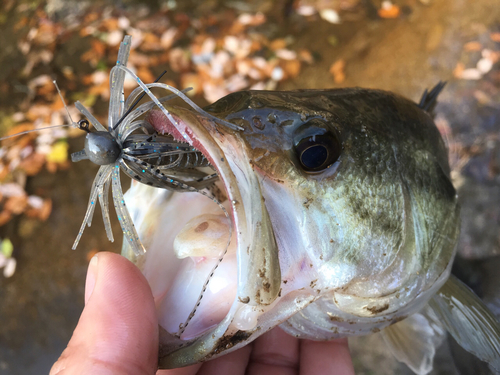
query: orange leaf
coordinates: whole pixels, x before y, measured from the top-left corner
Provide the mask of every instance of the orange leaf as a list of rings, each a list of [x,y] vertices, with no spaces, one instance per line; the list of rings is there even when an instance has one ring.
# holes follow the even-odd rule
[[[5,201],[4,209],[16,215],[21,214],[26,209],[27,205],[27,197],[25,196],[13,196],[8,198],[6,202]]]
[[[116,18],[108,18],[101,21],[101,27],[108,31],[113,31],[118,29],[118,19]]]
[[[300,72],[301,68],[301,62],[298,60],[286,60],[282,62],[283,68],[286,74],[287,78],[293,78],[297,77]]]
[[[464,63],[458,62],[454,70],[453,71],[453,76],[456,78],[460,78],[462,77],[462,73],[465,69]]]
[[[382,18],[390,19],[399,17],[401,11],[399,6],[391,4],[389,6],[385,7],[382,8],[378,10],[378,15]]]
[[[469,42],[464,45],[463,49],[468,52],[474,51],[478,51],[482,50],[482,45],[480,42],[476,41],[471,41],[473,42]]]
[[[144,67],[140,67],[137,71],[137,76],[144,82],[149,83],[154,82],[156,78],[148,68]]]
[[[334,82],[338,84],[342,83],[345,79],[345,71],[344,73],[345,65],[345,60],[341,59],[339,59],[331,65],[329,72],[332,74],[334,78]]]
[[[26,158],[19,164],[19,168],[25,171],[26,175],[31,176],[33,176],[39,173],[43,166],[45,162],[45,156],[41,154],[35,153],[33,153]]]
[[[8,222],[9,222],[12,217],[12,216],[11,212],[4,210],[1,212],[0,213],[0,226],[2,226]]]
[[[286,47],[286,41],[283,39],[276,39],[270,42],[270,48],[275,51],[278,50],[287,48]]]
[[[492,32],[494,33],[490,33],[490,39],[495,42],[500,42],[500,32]]]

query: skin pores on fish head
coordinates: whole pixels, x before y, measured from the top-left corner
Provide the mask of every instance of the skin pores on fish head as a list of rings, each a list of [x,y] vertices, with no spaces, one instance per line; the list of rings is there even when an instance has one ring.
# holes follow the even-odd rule
[[[418,300],[419,306],[431,296],[424,293],[434,286],[433,290],[445,281],[454,252],[459,228],[459,211],[455,191],[450,180],[445,146],[430,116],[411,101],[387,92],[361,89],[282,92],[243,92],[227,96],[206,109],[211,113],[246,128],[243,133],[234,135],[244,149],[257,176],[278,244],[283,293],[304,288],[332,300],[330,315],[349,315],[366,318],[411,311],[412,302]],[[314,158],[327,159],[323,165],[314,170]],[[310,147],[321,144],[316,157]]]

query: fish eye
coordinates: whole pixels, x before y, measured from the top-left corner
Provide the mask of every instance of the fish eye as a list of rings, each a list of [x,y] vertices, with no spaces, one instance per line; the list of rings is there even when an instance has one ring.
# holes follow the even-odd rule
[[[322,134],[317,134],[306,136],[295,144],[295,152],[302,168],[306,172],[313,173],[321,172],[329,167],[338,160],[341,150],[340,142],[337,136],[332,131],[328,131]]]

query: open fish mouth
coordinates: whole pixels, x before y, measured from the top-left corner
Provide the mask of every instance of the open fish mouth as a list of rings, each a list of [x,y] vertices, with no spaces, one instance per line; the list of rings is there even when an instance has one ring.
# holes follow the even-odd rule
[[[234,350],[285,320],[303,305],[294,299],[285,304],[290,306],[273,318],[259,319],[264,315],[268,315],[280,300],[281,278],[277,247],[271,223],[261,194],[259,181],[238,138],[240,134],[184,108],[168,108],[175,121],[168,120],[160,111],[153,111],[147,119],[159,133],[169,133],[176,141],[188,143],[202,153],[219,175],[217,205],[202,195],[194,193],[177,194],[164,190],[145,192],[149,187],[137,183],[126,196],[128,206],[147,252],[135,260],[150,283],[156,301],[161,329],[159,367],[174,368],[210,359],[229,350]],[[145,210],[144,199],[151,208]]]

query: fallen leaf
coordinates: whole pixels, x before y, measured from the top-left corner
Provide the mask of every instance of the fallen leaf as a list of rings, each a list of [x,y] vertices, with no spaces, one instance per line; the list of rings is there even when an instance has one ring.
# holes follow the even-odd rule
[[[459,61],[453,71],[453,76],[456,78],[461,78],[462,73],[465,69],[465,65],[462,63],[460,62]]]
[[[341,59],[339,59],[331,65],[329,72],[333,75],[334,81],[335,83],[339,84],[343,82],[344,82],[345,78],[345,71],[344,73],[345,65],[345,60]]]
[[[303,49],[299,51],[299,59],[302,61],[307,62],[305,63],[310,64],[314,63],[314,59],[312,54],[309,50]]]
[[[137,75],[142,81],[146,83],[150,83],[154,82],[156,78],[150,70],[146,67],[139,67],[137,71]]]
[[[23,160],[21,162],[18,167],[23,170],[28,176],[33,176],[39,173],[43,166],[45,162],[45,156],[41,154],[37,153],[33,153]]]
[[[382,6],[378,11],[378,15],[382,18],[391,19],[399,17],[401,10],[399,6],[393,4],[389,1],[384,1],[382,2]]]
[[[276,51],[281,49],[285,49],[287,45],[286,41],[283,39],[276,39],[272,41],[271,42],[269,46],[272,50]]]
[[[52,201],[49,197],[48,199],[44,200],[42,208],[39,211],[39,219],[42,221],[46,221],[50,215],[50,214],[52,210]]]
[[[283,62],[282,65],[286,74],[286,78],[295,78],[299,75],[301,68],[301,62],[298,60],[289,60]]]
[[[6,210],[4,210],[0,212],[0,226],[2,226],[9,222],[12,217],[12,213]]]
[[[495,42],[500,42],[500,32],[492,32],[494,33],[490,33],[490,39]]]
[[[13,196],[7,199],[4,205],[4,209],[10,212],[15,215],[18,215],[22,213],[26,209],[27,205],[27,198],[24,194],[23,196]]]
[[[199,94],[202,92],[202,83],[201,83],[199,75],[198,75],[194,73],[188,73],[181,75],[180,84],[180,85],[182,89],[184,89],[188,87],[192,87],[194,89],[187,93],[187,95],[192,96]]]
[[[466,43],[463,48],[465,52],[479,51],[483,48],[482,44],[480,42],[476,41],[472,41],[467,43]]]

